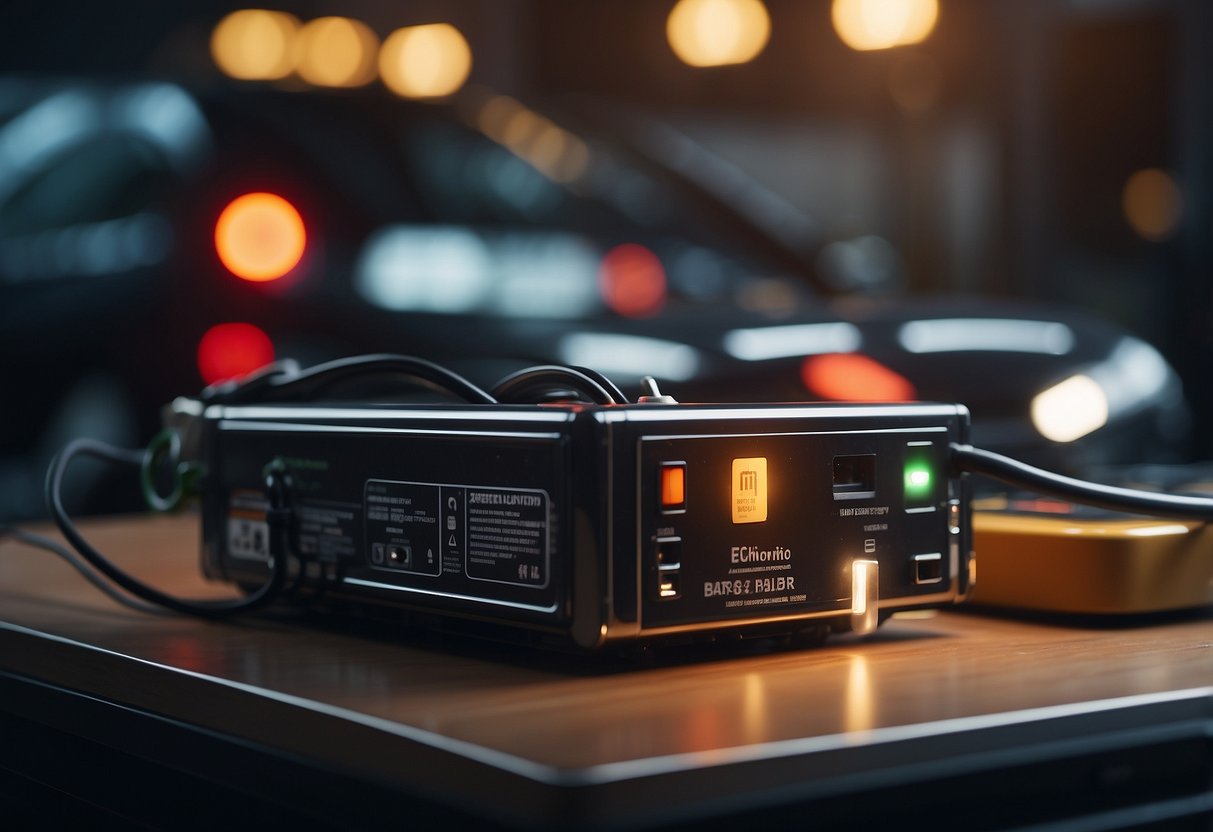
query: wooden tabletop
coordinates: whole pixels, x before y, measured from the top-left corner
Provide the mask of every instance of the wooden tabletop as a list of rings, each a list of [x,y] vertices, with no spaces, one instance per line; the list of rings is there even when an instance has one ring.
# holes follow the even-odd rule
[[[0,670],[179,720],[458,803],[470,799],[461,770],[507,819],[551,820],[570,812],[607,825],[628,825],[666,811],[675,819],[711,810],[712,801],[733,801],[786,788],[855,789],[875,775],[915,767],[979,766],[983,755],[1038,749],[1047,741],[1086,742],[1103,732],[1210,719],[1213,708],[1213,616],[1207,611],[1179,618],[1096,624],[993,617],[953,611],[892,619],[870,638],[840,637],[819,648],[695,654],[690,662],[672,650],[650,662],[613,659],[595,662],[495,646],[407,639],[384,625],[328,627],[322,621],[285,614],[215,623],[174,615],[152,616],[124,609],[102,595],[56,557],[8,539],[0,544]],[[199,577],[197,517],[102,520],[86,524],[86,535],[117,562],[155,585],[199,598],[232,593]]]

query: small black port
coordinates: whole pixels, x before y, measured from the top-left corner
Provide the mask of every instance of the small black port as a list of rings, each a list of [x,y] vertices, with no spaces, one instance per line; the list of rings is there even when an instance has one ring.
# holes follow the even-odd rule
[[[943,580],[943,561],[940,553],[920,554],[914,557],[915,573],[915,582],[920,585],[938,583]]]
[[[388,546],[388,563],[391,565],[408,569],[411,565],[411,548],[407,546],[393,544]]]
[[[871,454],[835,456],[833,460],[833,496],[835,500],[863,499],[875,497],[876,454]]]
[[[680,570],[682,554],[682,541],[680,537],[662,537],[655,540],[655,559],[657,571],[657,599],[661,601],[673,600],[680,597]]]
[[[656,543],[656,562],[659,569],[678,569],[681,563],[682,545],[681,538],[675,537],[657,538]]]

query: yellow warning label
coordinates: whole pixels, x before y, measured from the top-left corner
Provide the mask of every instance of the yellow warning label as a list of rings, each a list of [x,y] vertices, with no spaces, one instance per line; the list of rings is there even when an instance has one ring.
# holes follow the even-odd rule
[[[731,491],[732,522],[736,524],[762,522],[767,519],[767,494],[768,490],[767,461],[763,456],[755,458],[741,458],[732,460]]]

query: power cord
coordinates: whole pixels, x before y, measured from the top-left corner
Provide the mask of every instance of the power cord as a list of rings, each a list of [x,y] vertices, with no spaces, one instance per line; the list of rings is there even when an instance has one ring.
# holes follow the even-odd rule
[[[540,365],[519,371],[504,378],[493,387],[492,394],[498,401],[506,403],[534,403],[582,397],[595,404],[604,405],[626,404],[628,399],[617,386],[601,373],[587,368],[561,365]]]
[[[52,462],[46,479],[45,492],[48,508],[64,537],[88,564],[130,595],[172,611],[209,618],[219,618],[255,609],[267,604],[277,597],[285,584],[288,571],[288,548],[286,543],[291,513],[285,465],[279,459],[266,467],[264,484],[270,506],[265,515],[269,529],[269,578],[262,586],[247,596],[237,599],[195,600],[179,598],[147,585],[115,565],[85,539],[69,516],[62,502],[62,487],[64,476],[72,462],[81,457],[90,457],[130,467],[143,467],[146,451],[123,449],[92,439],[77,439],[67,445]]]
[[[953,442],[950,447],[954,470],[987,476],[1017,487],[1074,502],[1123,512],[1175,519],[1204,522],[1213,521],[1213,499],[1152,492],[1106,485],[1081,480],[1054,473],[993,452]]]
[[[232,404],[259,403],[288,400],[315,400],[325,391],[339,384],[355,379],[362,381],[377,376],[392,379],[404,378],[418,385],[440,393],[448,394],[472,404],[496,404],[495,398],[465,378],[439,365],[416,357],[390,354],[372,354],[339,359],[301,370],[291,361],[277,363],[241,380],[212,385],[202,392],[201,398],[204,403]]]

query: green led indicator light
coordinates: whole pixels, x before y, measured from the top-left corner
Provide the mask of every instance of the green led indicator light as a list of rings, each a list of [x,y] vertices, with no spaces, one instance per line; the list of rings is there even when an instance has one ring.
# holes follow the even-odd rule
[[[932,493],[932,474],[929,468],[920,466],[910,466],[905,469],[904,483],[906,495],[912,498],[920,498],[928,496]]]
[[[912,513],[937,510],[939,485],[936,481],[936,474],[938,463],[933,444],[926,442],[912,442],[907,445],[905,457],[903,461],[904,505],[906,511]]]

